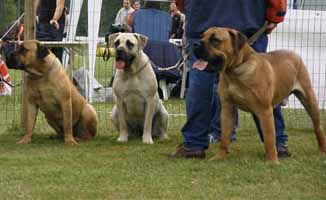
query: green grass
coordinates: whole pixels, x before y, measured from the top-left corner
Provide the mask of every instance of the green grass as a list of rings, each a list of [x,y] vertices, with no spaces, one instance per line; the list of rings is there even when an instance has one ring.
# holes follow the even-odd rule
[[[53,134],[52,130],[45,128],[46,124],[40,124],[36,130],[31,145],[15,145],[16,141],[22,137],[21,129],[14,128],[0,132],[0,193],[1,199],[297,199],[325,199],[326,191],[326,157],[318,153],[313,134],[309,132],[289,132],[290,138],[289,146],[293,156],[280,162],[280,166],[274,166],[264,161],[264,154],[263,147],[255,133],[243,131],[238,132],[238,140],[232,145],[231,152],[228,157],[220,161],[170,159],[166,155],[173,151],[175,147],[183,139],[178,131],[169,130],[170,139],[165,141],[155,141],[155,145],[143,145],[140,139],[135,139],[123,144],[116,142],[118,132],[103,129],[95,139],[89,142],[85,142],[73,147],[65,146],[62,141],[50,139],[49,136]],[[218,147],[215,143],[208,151],[208,157],[212,156]]]

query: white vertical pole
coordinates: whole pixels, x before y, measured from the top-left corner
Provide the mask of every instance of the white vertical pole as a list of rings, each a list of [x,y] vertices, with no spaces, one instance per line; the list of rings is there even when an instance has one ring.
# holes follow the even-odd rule
[[[88,92],[89,96],[89,101],[91,102],[93,101],[92,96],[93,98],[93,86],[95,71],[96,51],[98,41],[98,37],[100,21],[102,2],[102,0],[96,0],[92,1],[88,1],[88,41],[89,47],[88,45],[89,61],[89,81],[90,79]]]

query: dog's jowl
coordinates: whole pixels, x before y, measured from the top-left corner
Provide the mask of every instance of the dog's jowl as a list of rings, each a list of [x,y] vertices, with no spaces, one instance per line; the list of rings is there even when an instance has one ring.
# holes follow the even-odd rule
[[[6,60],[9,68],[24,70],[27,75],[25,89],[26,106],[24,109],[24,123],[25,135],[18,143],[23,144],[30,143],[34,126],[37,118],[37,114],[39,110],[43,112],[48,123],[56,132],[58,136],[64,138],[65,144],[77,144],[75,138],[80,139],[91,139],[96,135],[98,122],[97,115],[94,109],[79,93],[68,77],[62,65],[57,57],[48,49],[37,41],[33,40],[29,40],[20,44],[16,51],[11,54]]]
[[[311,118],[313,123],[315,135],[321,152],[326,153],[326,139],[322,128],[317,100],[315,96],[307,70],[300,56],[291,51],[283,50],[273,51],[269,53],[256,53],[246,41],[247,39],[243,34],[235,30],[226,28],[213,28],[207,29],[198,45],[194,47],[194,54],[203,61],[200,62],[206,61],[206,65],[199,65],[198,70],[220,71],[220,81],[217,89],[221,99],[221,120],[222,136],[219,152],[211,159],[218,159],[224,157],[228,152],[233,125],[234,120],[233,115],[233,110],[237,108],[254,113],[258,118],[262,128],[267,159],[278,164],[278,160],[275,141],[275,133],[273,113],[273,107],[281,103],[283,99],[293,94],[298,98]]]
[[[113,82],[113,92],[115,103],[115,105],[112,111],[112,121],[120,133],[118,141],[123,142],[127,141],[129,136],[142,136],[143,143],[152,144],[153,142],[152,136],[157,136],[163,139],[167,137],[168,114],[161,101],[158,94],[156,78],[148,57],[143,51],[144,46],[146,45],[147,39],[146,37],[138,34],[128,33],[117,33],[109,36],[109,46],[115,48],[116,56],[115,66],[117,70]]]

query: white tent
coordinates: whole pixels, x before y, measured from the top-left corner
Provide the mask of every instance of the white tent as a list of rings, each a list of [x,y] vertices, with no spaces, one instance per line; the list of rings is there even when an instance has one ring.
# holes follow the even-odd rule
[[[89,80],[88,77],[85,85],[86,91],[86,96],[89,101],[92,102],[93,92],[93,87],[87,87],[89,86],[93,86],[95,71],[96,52],[97,44],[99,40],[98,37],[100,21],[102,2],[102,0],[93,0],[91,1],[87,1],[88,5],[88,36],[86,40],[88,45],[88,66],[85,66],[89,73]],[[70,42],[75,41],[78,22],[80,17],[81,7],[82,9],[83,0],[71,0],[70,4],[69,17],[67,27],[67,36],[65,40],[66,42]],[[69,59],[68,58],[68,54],[66,54],[64,60],[65,64],[67,64]],[[86,62],[86,58],[82,58],[85,60]]]

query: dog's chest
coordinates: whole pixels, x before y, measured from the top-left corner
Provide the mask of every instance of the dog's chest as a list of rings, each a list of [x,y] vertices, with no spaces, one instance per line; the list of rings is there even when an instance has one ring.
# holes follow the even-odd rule
[[[34,104],[38,106],[42,112],[43,111],[45,114],[50,113],[57,113],[61,112],[61,107],[55,92],[54,93],[52,87],[48,87],[45,85],[42,86],[38,87],[33,87],[30,89],[29,96],[29,101]]]
[[[122,101],[127,112],[129,116],[138,116],[144,114],[147,99],[151,96],[154,96],[151,91],[152,90],[148,83],[145,82],[136,78],[132,78],[124,81],[123,80],[119,80],[114,83],[113,88],[116,98],[117,96],[117,101]]]
[[[253,95],[252,91],[250,91],[250,89],[237,82],[229,81],[224,81],[222,78],[219,84],[219,92],[221,96],[228,101],[230,101],[241,109],[245,111],[249,111],[250,110],[250,106],[249,106],[251,103],[250,99],[254,98],[253,97],[252,95]]]
[[[128,98],[132,98],[133,100],[137,100],[138,98],[142,99],[147,98],[148,95],[152,93],[151,91],[153,90],[152,84],[149,83],[137,77],[128,77],[130,78],[122,79],[118,79],[114,82],[113,86],[113,90],[116,96],[119,98],[123,99]]]

